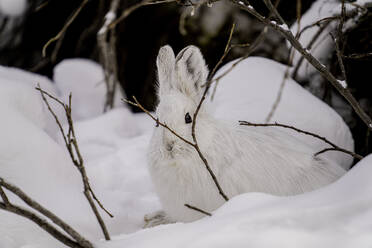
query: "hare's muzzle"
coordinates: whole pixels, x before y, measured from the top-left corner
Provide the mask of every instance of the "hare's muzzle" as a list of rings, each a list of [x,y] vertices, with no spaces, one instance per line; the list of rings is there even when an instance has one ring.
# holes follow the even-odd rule
[[[175,143],[174,141],[168,141],[165,146],[166,150],[168,151],[172,151]]]

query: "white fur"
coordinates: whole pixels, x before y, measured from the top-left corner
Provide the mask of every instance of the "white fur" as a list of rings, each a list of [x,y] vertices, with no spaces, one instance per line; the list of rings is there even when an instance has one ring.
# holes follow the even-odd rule
[[[219,181],[224,192],[230,197],[246,192],[264,192],[279,195],[291,195],[313,190],[333,182],[345,173],[344,169],[327,160],[313,157],[313,150],[295,138],[277,129],[266,127],[262,128],[238,127],[213,118],[203,106],[196,121],[196,135],[201,150]],[[161,127],[156,127],[151,142],[148,156],[150,173],[157,192],[165,211],[173,221],[192,221],[202,217],[203,215],[184,206],[186,203],[208,211],[213,211],[224,203],[212,179],[194,148],[178,138],[166,129]],[[200,86],[205,82],[208,72],[204,60],[198,48],[190,46],[181,51],[175,59],[171,47],[167,46],[160,49],[157,62],[159,78],[159,102],[156,111],[159,120],[165,123],[183,137],[192,141],[191,131],[193,123],[185,124],[185,114],[189,113],[192,117],[200,100],[201,94],[204,89]]]

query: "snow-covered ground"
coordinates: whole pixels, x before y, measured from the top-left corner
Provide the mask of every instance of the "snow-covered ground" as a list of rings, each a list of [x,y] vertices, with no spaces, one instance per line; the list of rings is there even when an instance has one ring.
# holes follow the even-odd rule
[[[367,157],[337,182],[316,191],[292,197],[279,197],[258,193],[248,193],[234,198],[214,212],[212,216],[189,224],[178,223],[160,226],[143,230],[143,215],[162,209],[152,186],[146,166],[146,152],[154,124],[145,114],[132,114],[124,104],[102,115],[91,105],[101,107],[104,91],[95,87],[103,78],[101,69],[92,62],[74,60],[66,67],[66,61],[56,69],[54,84],[42,77],[10,68],[0,67],[0,114],[3,118],[0,124],[0,176],[19,186],[35,199],[65,220],[100,248],[133,247],[305,247],[370,247],[372,243],[371,233],[372,225],[372,182],[369,178],[372,173],[372,157]],[[75,121],[75,129],[90,181],[98,197],[115,217],[111,218],[102,213],[113,240],[109,242],[104,241],[98,225],[82,193],[82,185],[79,174],[72,164],[56,127],[34,86],[37,82],[47,91],[64,98],[69,91],[73,92],[72,103]],[[30,221],[0,210],[0,248],[34,248],[65,247]],[[313,126],[316,121],[330,122],[319,127],[328,128],[329,123],[340,123],[340,118],[310,96],[292,81],[288,84],[290,91],[283,95],[283,107],[288,107],[294,117],[284,116],[285,109],[279,109],[273,120],[286,120],[289,125],[298,116],[300,120],[313,119],[317,113],[321,115],[307,125],[305,120],[302,128]],[[259,106],[271,106],[273,98],[258,97],[262,94],[274,92],[277,86],[267,86],[268,82],[258,82],[254,83],[249,97],[257,96],[258,105],[248,105],[247,110]],[[250,63],[259,65],[268,71],[273,71],[272,79],[284,74],[285,67],[253,58]],[[257,68],[243,63],[241,68],[237,68],[230,77],[253,75]],[[315,112],[300,113],[293,105],[296,100],[305,101],[304,106],[313,105]],[[266,111],[251,111],[251,121],[261,121]],[[216,95],[216,116],[224,98]],[[230,79],[221,81],[217,93],[221,92]],[[226,99],[233,98],[232,91],[226,90]],[[225,118],[233,118],[233,113],[225,112]],[[63,113],[60,109],[56,112],[63,118]],[[21,204],[14,196],[11,201]],[[238,91],[245,95],[240,98],[247,98],[244,91]],[[302,99],[293,98],[298,93]],[[231,106],[239,102],[230,102]],[[83,84],[84,91],[79,91]]]

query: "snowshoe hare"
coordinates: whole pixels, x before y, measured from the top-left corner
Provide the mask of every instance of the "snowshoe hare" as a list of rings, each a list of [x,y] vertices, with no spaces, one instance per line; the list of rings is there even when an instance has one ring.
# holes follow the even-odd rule
[[[319,188],[336,180],[346,171],[333,162],[313,156],[313,150],[301,142],[278,129],[269,127],[255,128],[235,125],[213,118],[208,111],[207,106],[203,105],[197,118],[195,131],[199,146],[224,191],[230,198],[238,194],[249,192],[264,192],[282,196],[298,194]],[[149,161],[149,169],[154,185],[163,207],[168,217],[174,221],[191,221],[201,218],[203,214],[187,208],[183,204],[189,204],[207,211],[213,211],[223,204],[224,200],[219,193],[211,177],[194,148],[177,137],[168,130],[160,126],[155,128],[150,144],[148,157]],[[189,46],[185,48],[175,57],[171,46],[165,46],[160,49],[157,59],[159,86],[158,92],[159,102],[156,112],[158,118],[181,136],[192,141],[192,118],[203,93],[208,71],[200,50],[194,46]]]

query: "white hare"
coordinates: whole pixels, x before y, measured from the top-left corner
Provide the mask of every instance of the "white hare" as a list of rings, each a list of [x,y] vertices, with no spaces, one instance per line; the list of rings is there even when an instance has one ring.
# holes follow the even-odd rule
[[[344,169],[332,162],[313,156],[313,150],[295,138],[278,129],[266,127],[256,128],[233,125],[213,118],[207,110],[207,106],[202,105],[196,121],[196,135],[201,151],[206,157],[222,188],[229,198],[247,192],[264,192],[277,195],[291,195],[313,190],[333,182],[345,173]],[[160,126],[155,128],[150,145],[148,157],[149,161],[149,170],[156,190],[167,216],[173,221],[192,221],[202,217],[202,213],[186,208],[183,204],[189,204],[207,211],[213,211],[224,203],[224,199],[220,195],[211,177],[194,148],[177,137],[168,130]],[[192,118],[203,93],[208,71],[201,53],[197,47],[193,46],[186,47],[175,57],[171,47],[165,46],[160,49],[157,61],[159,84],[158,94],[159,100],[156,112],[158,118],[181,136],[192,141]]]

